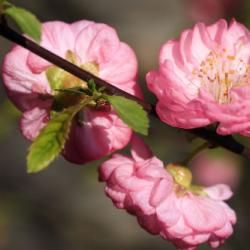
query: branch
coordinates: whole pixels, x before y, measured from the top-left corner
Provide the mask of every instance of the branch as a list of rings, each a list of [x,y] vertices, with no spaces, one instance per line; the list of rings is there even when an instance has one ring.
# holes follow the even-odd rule
[[[84,70],[75,65],[40,46],[36,43],[18,33],[9,27],[6,22],[0,22],[0,35],[13,42],[27,49],[37,55],[57,66],[61,68],[75,76],[85,81],[93,79],[98,87],[105,87],[107,91],[111,94],[124,96],[125,97],[136,101],[143,106],[146,111],[151,115],[155,116],[159,119],[155,110],[154,105],[149,104],[107,82]],[[232,136],[221,136],[216,133],[205,128],[198,128],[196,129],[182,130],[189,133],[193,134],[206,140],[212,145],[222,147],[232,152],[240,155],[250,160],[250,150],[232,138]]]
[[[5,23],[7,22],[0,22],[0,35],[17,44],[27,49],[37,55],[57,66],[61,68],[75,76],[85,81],[89,81],[89,80],[93,79],[98,87],[105,87],[110,94],[114,94],[123,96],[129,99],[135,100],[143,106],[146,111],[151,111],[151,105],[146,103],[132,95],[121,90],[115,86],[108,83],[97,77],[89,72],[84,70],[64,59],[60,57],[46,49],[40,46],[36,43],[29,39],[23,36],[12,29]]]

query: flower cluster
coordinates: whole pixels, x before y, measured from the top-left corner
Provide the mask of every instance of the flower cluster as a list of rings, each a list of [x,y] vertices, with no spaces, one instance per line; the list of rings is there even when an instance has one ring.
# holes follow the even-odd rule
[[[250,79],[250,68],[249,64],[250,54],[250,33],[248,29],[233,19],[228,27],[226,20],[220,20],[211,26],[206,26],[202,23],[196,24],[193,29],[185,30],[181,35],[179,40],[172,40],[163,45],[160,52],[159,70],[149,72],[147,75],[147,82],[149,89],[158,97],[157,112],[161,120],[173,126],[187,129],[205,126],[214,123],[218,123],[217,133],[224,135],[235,133],[239,133],[246,136],[250,136],[250,119],[249,98],[250,87],[249,83]]]
[[[170,164],[165,169],[163,163],[159,159],[152,155],[149,149],[137,138],[133,136],[131,153],[133,158],[118,154],[114,155],[111,159],[103,163],[99,170],[100,174],[100,180],[107,183],[105,190],[107,196],[111,198],[116,207],[125,209],[130,213],[136,216],[140,225],[150,233],[161,235],[164,239],[172,241],[179,249],[186,250],[194,249],[201,243],[208,242],[211,247],[215,248],[222,244],[233,232],[232,226],[236,221],[236,216],[233,210],[223,201],[231,197],[232,193],[229,187],[222,184],[204,188],[197,186],[191,185],[192,175],[188,169],[181,166]]]
[[[44,23],[42,27],[42,39],[40,45],[86,70],[127,92],[141,98],[141,92],[136,82],[137,68],[137,61],[133,51],[128,45],[120,41],[114,29],[104,24],[100,24],[88,21],[80,21],[70,24],[57,21]],[[86,82],[82,81],[23,48],[15,45],[12,49],[5,57],[3,65],[3,78],[7,91],[9,97],[14,103],[23,113],[20,124],[23,135],[30,140],[34,140],[50,118],[50,112],[56,107],[55,102],[61,96],[57,90],[61,88],[86,87]],[[75,163],[83,163],[100,158],[116,150],[123,148],[129,141],[133,132],[128,126],[123,123],[113,110],[107,111],[88,108],[83,111],[83,119],[80,123],[75,119],[73,122],[71,132],[63,153],[66,159]]]

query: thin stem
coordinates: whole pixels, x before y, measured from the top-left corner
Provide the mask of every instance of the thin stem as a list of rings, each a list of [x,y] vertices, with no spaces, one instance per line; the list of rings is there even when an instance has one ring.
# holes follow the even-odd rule
[[[189,132],[199,137],[200,137],[209,142],[211,146],[219,146],[224,148],[230,151],[243,156],[246,158],[250,159],[250,149],[247,148],[235,140],[231,135],[223,136],[219,135],[214,131],[209,130],[205,128],[195,128],[197,129],[186,130],[184,131]]]
[[[196,155],[202,151],[208,148],[211,144],[208,142],[206,142],[200,145],[189,154],[181,163],[181,165],[186,166],[187,166]]]
[[[138,98],[126,92],[107,82],[84,70],[64,59],[51,52],[44,48],[10,28],[4,20],[0,24],[0,35],[9,40],[23,47],[44,59],[57,66],[61,68],[75,76],[85,81],[93,79],[98,87],[105,87],[106,91],[111,94],[120,95],[125,97],[136,101],[143,106],[146,111],[151,115],[159,119],[155,110],[154,105],[149,104]],[[205,128],[196,128],[198,129],[182,130],[195,135],[204,139],[210,143],[210,145],[220,146],[230,151],[243,156],[250,159],[250,150],[242,145],[236,141],[230,136],[221,136],[212,131]]]

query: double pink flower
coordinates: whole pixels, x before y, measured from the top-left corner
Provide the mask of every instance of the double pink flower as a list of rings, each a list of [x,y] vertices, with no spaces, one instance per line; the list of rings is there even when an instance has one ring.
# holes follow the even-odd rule
[[[57,21],[44,23],[42,27],[42,38],[41,45],[49,50],[118,87],[123,90],[136,96],[141,98],[141,93],[136,81],[137,69],[137,61],[134,53],[128,45],[120,41],[114,29],[104,24],[100,24],[88,21],[81,21],[70,24]],[[23,135],[30,140],[34,140],[50,118],[50,113],[53,108],[52,105],[58,94],[53,88],[59,88],[76,87],[80,85],[86,86],[86,83],[52,65],[47,61],[35,55],[19,46],[14,46],[12,49],[5,57],[3,65],[3,77],[7,92],[9,97],[23,113],[20,124]],[[83,111],[83,120],[81,125],[74,118],[69,138],[66,144],[63,154],[67,160],[77,163],[83,163],[100,158],[116,150],[123,148],[129,141],[133,132],[128,126],[123,123],[113,110],[109,111],[97,110],[88,108]]]
[[[223,201],[231,197],[232,193],[229,187],[223,184],[212,186],[208,188],[203,188],[191,185],[191,176],[189,170],[182,167],[170,164],[165,169],[162,161],[155,157],[145,145],[139,139],[134,137],[132,140],[132,158],[120,154],[116,154],[109,160],[103,163],[99,170],[100,174],[100,180],[107,183],[105,190],[107,196],[111,198],[116,207],[125,209],[130,213],[136,216],[140,225],[150,233],[161,235],[164,239],[172,241],[179,249],[186,250],[194,249],[201,243],[207,242],[214,248],[220,245],[232,234],[233,230],[232,226],[236,221],[236,216],[233,210]]]
[[[250,31],[244,26],[233,19],[228,27],[226,20],[223,19],[210,26],[206,26],[202,23],[196,24],[193,29],[186,29],[177,40],[171,40],[162,46],[159,58],[159,69],[152,71],[147,74],[147,82],[149,89],[158,97],[157,110],[158,114],[163,121],[173,126],[187,129],[205,126],[214,123],[218,123],[217,133],[224,135],[235,133],[239,133],[246,136],[250,136],[250,102],[249,98],[250,92]]]

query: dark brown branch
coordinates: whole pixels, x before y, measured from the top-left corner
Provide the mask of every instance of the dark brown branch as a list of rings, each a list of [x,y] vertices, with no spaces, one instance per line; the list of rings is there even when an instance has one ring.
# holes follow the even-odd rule
[[[17,44],[27,49],[37,55],[57,66],[85,81],[94,80],[97,86],[106,88],[110,94],[115,94],[123,96],[136,101],[140,103],[147,111],[151,111],[151,105],[146,103],[132,95],[121,90],[115,86],[108,83],[97,77],[89,72],[82,69],[75,65],[40,46],[36,43],[25,37],[21,35],[9,27],[4,23],[0,23],[0,35]]]
[[[37,55],[57,66],[61,68],[75,76],[85,81],[93,79],[98,87],[105,87],[108,92],[112,94],[124,96],[125,97],[136,101],[141,104],[148,113],[157,117],[154,106],[143,101],[128,93],[99,78],[92,74],[80,68],[75,65],[51,52],[44,48],[10,28],[5,22],[1,22],[0,27],[0,35],[17,44],[27,49]],[[208,141],[211,145],[220,146],[230,151],[243,156],[250,159],[250,150],[239,143],[230,136],[221,136],[212,131],[205,128],[199,128],[195,129],[185,130],[185,132],[191,133]]]
[[[220,146],[228,150],[237,154],[239,154],[249,159],[250,159],[250,153],[249,149],[245,147],[234,139],[231,135],[225,136],[221,136],[216,133],[216,132],[203,128],[197,128],[195,129],[186,130],[184,131],[189,132],[197,136],[202,138],[211,143],[211,145],[215,145]]]

